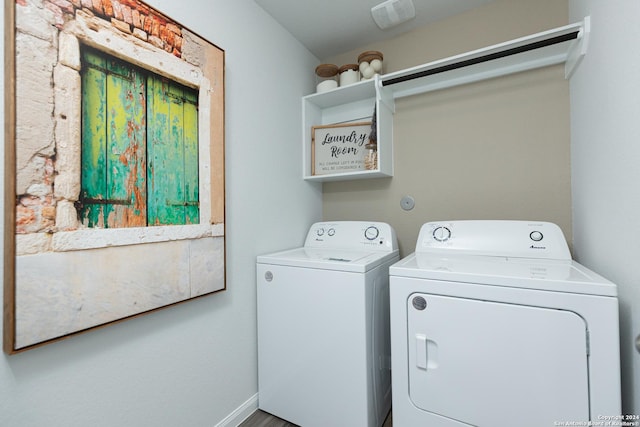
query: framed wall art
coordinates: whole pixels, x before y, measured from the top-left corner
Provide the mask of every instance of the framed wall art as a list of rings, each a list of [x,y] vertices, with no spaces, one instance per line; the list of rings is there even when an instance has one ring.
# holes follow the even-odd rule
[[[144,313],[225,289],[224,158],[224,51],[161,12],[138,0],[106,1],[5,0],[5,205],[4,352],[11,354]]]

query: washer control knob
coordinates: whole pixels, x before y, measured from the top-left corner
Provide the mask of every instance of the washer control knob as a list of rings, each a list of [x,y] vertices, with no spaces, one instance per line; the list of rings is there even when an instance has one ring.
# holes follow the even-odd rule
[[[326,231],[322,228],[318,228],[320,229],[317,229],[316,234],[317,232],[317,236],[323,236],[325,232]]]
[[[330,236],[334,236],[336,231],[335,230],[334,228],[330,228],[327,232],[328,235]]]
[[[543,234],[539,231],[533,231],[530,233],[530,237],[532,241],[538,242],[542,240],[543,238]]]
[[[372,240],[376,239],[379,235],[379,231],[377,227],[373,226],[369,226],[365,231],[364,234],[366,239],[371,240]]]
[[[451,236],[451,232],[449,228],[442,226],[438,226],[440,227],[435,228],[433,232],[433,236],[436,241],[440,242],[444,242],[448,240]]]

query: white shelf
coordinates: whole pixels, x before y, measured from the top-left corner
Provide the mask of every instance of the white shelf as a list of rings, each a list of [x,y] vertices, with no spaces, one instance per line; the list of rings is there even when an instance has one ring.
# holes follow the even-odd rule
[[[308,95],[302,99],[303,122],[303,178],[312,181],[330,181],[388,177],[393,175],[392,145],[386,142],[392,142],[392,134],[393,112],[388,106],[381,102],[381,90],[376,90],[378,75],[375,80],[362,81],[348,86],[338,88],[324,93]],[[376,105],[378,141],[385,140],[385,145],[378,144],[378,169],[321,175],[312,175],[312,126],[356,122],[371,121],[374,109]]]
[[[586,46],[589,30],[589,16],[584,21],[465,53],[385,75],[379,80],[382,86],[391,88],[394,99],[460,85],[557,64],[565,63],[565,77],[569,78],[586,52]],[[409,76],[424,76],[393,84],[393,82]]]
[[[318,93],[309,95],[304,98],[306,101],[320,108],[329,108],[348,103],[355,99],[355,100],[360,99],[375,98],[375,88],[373,80],[365,80],[346,86],[337,88],[323,93]]]
[[[565,63],[565,78],[570,77],[586,53],[591,20],[587,16],[583,21],[454,56],[381,76],[376,76],[375,80],[365,81],[319,94],[309,95],[303,98],[303,179],[322,181],[356,179],[393,176],[393,114],[395,110],[395,99],[428,92],[543,67]],[[362,171],[315,176],[311,174],[311,126],[332,124],[371,119],[374,103],[377,108],[378,171]]]

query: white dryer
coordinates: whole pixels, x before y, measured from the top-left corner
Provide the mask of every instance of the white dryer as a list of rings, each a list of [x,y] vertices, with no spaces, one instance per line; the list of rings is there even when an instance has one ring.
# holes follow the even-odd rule
[[[421,228],[415,252],[390,267],[390,297],[392,353],[393,427],[451,427],[468,426],[491,427],[541,427],[559,425],[566,422],[598,422],[601,416],[619,415],[621,410],[618,307],[616,285],[572,260],[562,231],[552,223],[517,221],[450,221],[426,223]]]
[[[376,222],[344,222],[317,222],[309,230],[304,247],[257,257],[258,352],[259,408],[276,416],[305,427],[380,427],[391,407],[390,341],[389,322],[389,266],[400,260],[395,231],[387,224]]]

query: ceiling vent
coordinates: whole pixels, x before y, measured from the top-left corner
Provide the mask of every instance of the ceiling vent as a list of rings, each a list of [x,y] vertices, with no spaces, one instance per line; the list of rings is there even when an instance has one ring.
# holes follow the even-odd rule
[[[382,30],[387,29],[409,20],[415,17],[415,9],[412,0],[388,0],[378,5],[374,6],[371,10],[372,15],[375,22]]]

